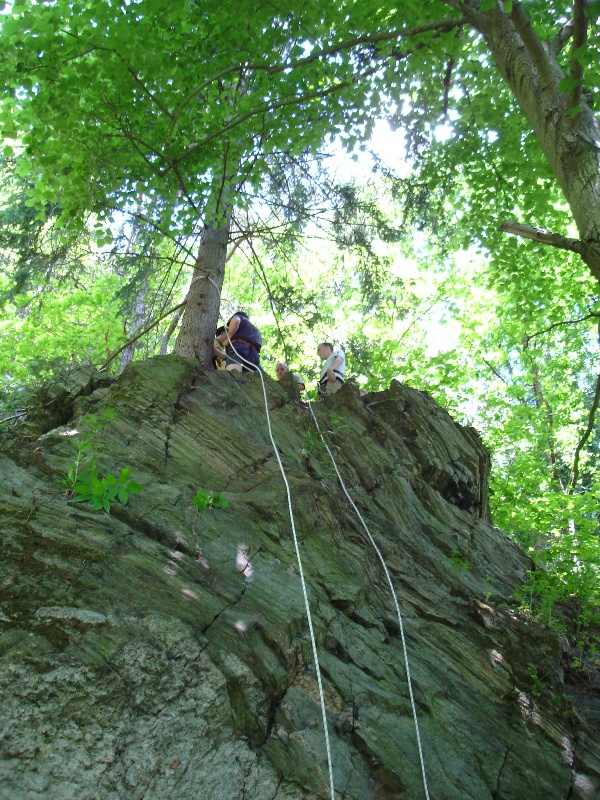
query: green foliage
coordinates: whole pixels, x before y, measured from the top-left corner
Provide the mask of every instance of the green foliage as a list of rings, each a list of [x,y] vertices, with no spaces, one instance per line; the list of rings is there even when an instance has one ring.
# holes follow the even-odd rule
[[[190,502],[196,509],[201,510],[211,508],[223,509],[229,507],[229,502],[226,500],[225,493],[220,493],[209,490],[200,489]]]
[[[120,471],[118,478],[110,472],[100,478],[95,467],[89,472],[79,472],[79,482],[74,486],[75,502],[84,502],[89,501],[94,510],[103,510],[110,513],[111,504],[118,500],[123,505],[127,504],[130,495],[134,495],[142,492],[142,487],[134,481],[129,480],[130,468],[126,467]]]
[[[78,452],[75,462],[69,466],[68,470],[65,474],[62,486],[67,492],[72,494],[80,481],[80,474],[89,474],[90,470],[94,469],[96,460],[95,456],[86,456],[86,451],[89,451],[93,446],[89,436],[86,440],[77,443]]]
[[[303,443],[303,447],[301,451],[301,455],[308,459],[315,457],[319,458],[326,454],[326,448],[318,433],[315,429],[305,432]]]
[[[531,681],[529,689],[529,694],[533,697],[540,697],[544,692],[544,691],[550,687],[550,682],[545,675],[540,676],[538,673],[538,669],[533,665],[530,664],[526,667]]]
[[[87,428],[89,434],[81,441],[77,442],[77,456],[64,475],[62,486],[71,495],[75,495],[74,502],[90,502],[93,509],[110,512],[111,504],[117,501],[124,505],[128,502],[129,496],[141,493],[142,487],[130,479],[130,468],[126,467],[119,472],[118,477],[109,472],[100,478],[96,466],[98,453],[94,439],[96,434],[102,431],[108,423],[117,419],[116,410],[109,407],[99,414],[88,414],[80,419],[79,424]]]
[[[99,433],[108,423],[117,419],[115,408],[109,407],[99,414],[86,414],[79,420],[80,426],[87,428],[88,433],[83,440],[77,442],[77,455],[74,463],[69,466],[68,470],[64,475],[62,486],[68,493],[73,493],[83,474],[90,475],[96,464],[97,455],[94,440],[95,434]]]
[[[463,573],[471,570],[472,568],[470,563],[461,553],[458,549],[453,549],[449,557],[450,562],[453,570],[458,573]]]

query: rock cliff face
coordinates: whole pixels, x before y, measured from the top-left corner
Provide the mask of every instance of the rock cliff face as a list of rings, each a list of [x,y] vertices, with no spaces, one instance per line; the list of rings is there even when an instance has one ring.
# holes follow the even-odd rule
[[[113,386],[93,375],[39,397],[39,411],[2,443],[0,462],[2,541],[0,573],[0,797],[8,799],[314,800],[330,797],[316,677],[283,484],[267,431],[259,377],[195,372],[193,362],[170,356],[130,365]],[[528,559],[489,523],[487,497],[488,458],[474,430],[461,428],[427,396],[396,383],[387,391],[361,399],[351,385],[316,408],[346,482],[391,570],[402,611],[431,800],[592,800],[600,797],[600,745],[565,696],[559,638],[513,613],[508,599],[529,568]],[[339,486],[306,408],[293,397],[294,386],[266,380],[274,433],[289,480],[322,671],[337,799],[358,800],[425,798],[397,619],[379,561]],[[61,475],[75,462],[78,443],[88,439],[100,476],[128,466],[143,492],[100,513],[60,491]],[[225,492],[229,507],[198,510],[189,503],[199,489]]]

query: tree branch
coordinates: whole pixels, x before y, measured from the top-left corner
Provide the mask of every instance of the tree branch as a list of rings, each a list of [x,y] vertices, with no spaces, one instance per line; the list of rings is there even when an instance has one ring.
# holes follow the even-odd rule
[[[25,416],[26,412],[25,408],[22,412],[5,418],[1,420],[0,421],[0,425],[12,420]]]
[[[131,75],[138,86],[156,105],[160,111],[170,118],[173,117],[171,113],[160,101],[155,95],[141,80],[133,69],[129,66],[126,66],[127,70]],[[117,54],[125,64],[125,60],[117,53]]]
[[[537,362],[529,349],[529,341],[524,336],[523,345],[523,353],[528,355],[531,368],[532,382],[533,392],[537,407],[540,409],[544,407],[546,411],[546,418],[548,425],[548,435],[547,439],[548,451],[545,456],[545,460],[557,485],[557,490],[565,492],[565,487],[561,479],[558,467],[558,460],[555,448],[554,417],[553,410],[545,396],[541,384]]]
[[[281,329],[280,323],[276,307],[273,298],[269,282],[263,266],[251,242],[250,243],[250,248],[253,258],[249,260],[262,279],[267,291],[269,302],[277,328],[279,336],[284,352],[284,356],[287,362],[289,359],[289,352],[286,344],[286,340]]]
[[[470,11],[469,7],[465,3],[460,0],[441,0],[444,4],[456,10],[466,14]]]
[[[187,247],[172,233],[168,229],[164,228],[152,220],[144,214],[135,211],[132,216],[151,226],[155,230],[162,235],[172,240],[176,246],[180,247],[180,249],[186,253],[190,258],[195,260],[196,255]]]
[[[597,378],[595,392],[589,414],[587,427],[576,448],[574,455],[573,466],[567,492],[571,496],[574,492],[579,475],[579,459],[582,450],[589,438],[593,430],[595,422],[595,416],[600,400],[600,373]]]
[[[181,318],[183,312],[183,308],[179,308],[175,314],[161,341],[159,353],[161,355],[166,355],[169,341]]]
[[[444,88],[443,111],[443,117],[444,125],[447,121],[448,110],[449,102],[449,92],[451,84],[452,73],[455,62],[454,57],[451,57],[448,62],[444,80]]]
[[[99,372],[105,370],[107,367],[114,359],[118,355],[128,347],[155,327],[164,319],[171,314],[183,307],[187,303],[187,299],[171,309],[157,319],[138,334],[132,337],[120,348],[105,361],[98,370]]]
[[[229,253],[227,254],[225,263],[228,263],[242,243],[246,241],[256,235],[256,231],[253,229],[246,232],[233,242],[233,246]],[[268,227],[266,230],[270,230]]]
[[[580,105],[583,79],[583,68],[581,63],[575,56],[577,50],[585,44],[587,33],[587,21],[585,11],[586,0],[574,0],[574,15],[573,19],[574,25],[571,57],[570,72],[569,77],[573,80],[577,80],[577,85],[570,90],[569,97],[569,108],[572,109]]]
[[[290,105],[298,105],[304,102],[323,98],[340,90],[356,84],[382,69],[380,64],[355,76],[349,80],[340,82],[321,91],[307,92],[299,96],[294,96],[284,101],[273,103],[264,103],[251,109],[245,114],[232,120],[224,126],[191,145],[180,155],[171,161],[170,169],[174,167],[198,149],[240,125],[252,117],[262,114],[267,114]],[[162,171],[163,176],[167,173],[168,168]]]
[[[242,72],[265,72],[271,76],[286,71],[290,71],[312,63],[322,58],[348,50],[363,44],[376,44],[395,39],[412,37],[432,31],[438,31],[447,32],[464,23],[466,19],[448,18],[443,20],[435,21],[411,28],[398,29],[388,32],[363,36],[341,42],[326,48],[314,51],[306,57],[274,66],[264,63],[241,63],[227,67],[204,81],[183,99],[173,114],[168,114],[172,119],[165,146],[169,145],[173,135],[177,120],[187,105],[213,83],[235,73]]]
[[[564,24],[553,39],[548,42],[547,46],[551,55],[556,58],[562,50],[573,34],[574,26],[574,22],[572,18]]]
[[[572,320],[567,320],[555,323],[546,328],[525,337],[527,344],[534,338],[550,331],[558,327],[580,323],[588,319],[600,319],[600,313],[594,313],[592,312],[580,318]]]
[[[513,221],[505,221],[499,226],[498,230],[502,232],[509,233],[526,238],[561,249],[583,255],[589,248],[588,244],[580,240],[565,237],[560,234],[548,231],[548,230],[518,223]]]
[[[513,23],[533,61],[537,68],[539,76],[541,81],[548,86],[553,86],[556,82],[549,56],[541,41],[535,32],[520,2],[513,2],[512,10],[509,16]]]

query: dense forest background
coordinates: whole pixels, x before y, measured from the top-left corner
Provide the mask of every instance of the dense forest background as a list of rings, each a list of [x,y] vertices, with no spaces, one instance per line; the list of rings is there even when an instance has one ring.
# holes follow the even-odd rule
[[[315,383],[317,342],[331,339],[346,349],[350,376],[368,391],[378,391],[395,378],[429,393],[460,422],[477,428],[492,454],[492,521],[530,553],[536,566],[517,600],[522,611],[566,631],[582,654],[598,646],[600,573],[598,428],[600,317],[599,285],[600,171],[598,3],[426,2],[421,6],[317,3],[272,8],[200,3],[17,1],[5,5],[1,21],[5,53],[0,117],[5,138],[0,161],[0,431],[18,423],[39,383],[83,363],[118,373],[131,360],[173,351],[185,355],[237,307],[247,310],[264,336],[263,366],[272,375],[279,359]],[[202,284],[218,299],[186,318]],[[511,32],[529,62],[502,53],[507,31]],[[555,153],[545,137],[564,142]],[[528,89],[522,75],[536,72]]]

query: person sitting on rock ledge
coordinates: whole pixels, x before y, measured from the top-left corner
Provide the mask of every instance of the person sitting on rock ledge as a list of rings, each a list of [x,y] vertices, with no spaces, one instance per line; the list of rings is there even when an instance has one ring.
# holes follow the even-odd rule
[[[324,397],[334,394],[340,389],[344,382],[344,377],[346,365],[346,360],[344,351],[340,348],[334,349],[332,344],[328,342],[323,342],[317,346],[317,353],[320,359],[325,362],[322,366],[321,373],[318,385],[318,393],[320,397]]]
[[[226,353],[219,348],[224,345],[222,345],[220,337],[224,335],[226,330],[225,326],[220,326],[217,330],[215,336],[215,342],[213,346],[212,365],[212,369],[221,370],[225,370]]]
[[[280,381],[287,372],[289,372],[289,366],[284,362],[278,362],[275,367],[276,378]],[[304,381],[301,375],[297,373],[292,373],[292,375],[297,384],[300,391],[304,391],[305,387]]]
[[[258,328],[251,323],[247,314],[242,311],[238,311],[228,320],[226,328],[218,337],[220,344],[226,348],[226,371],[255,371],[251,365],[260,368],[260,358],[259,354],[262,346],[262,337]]]

